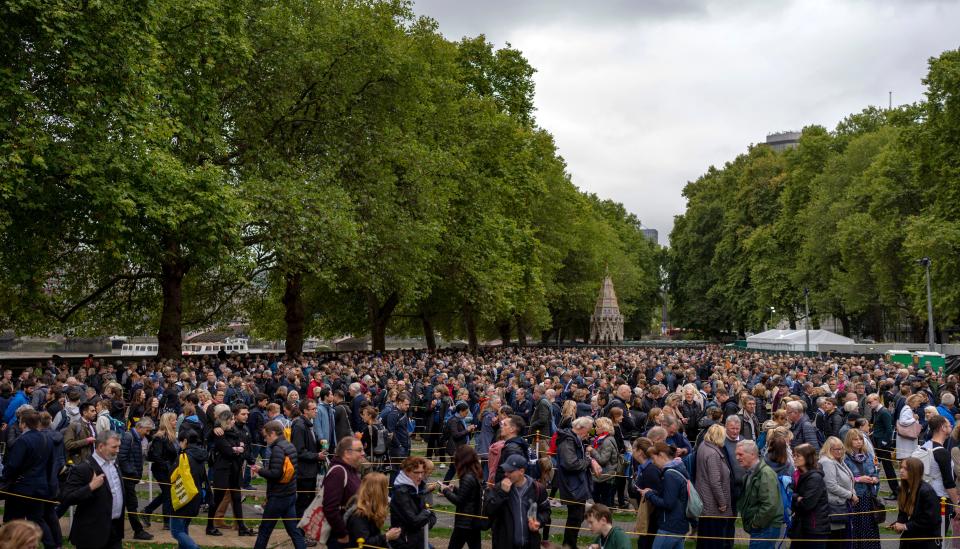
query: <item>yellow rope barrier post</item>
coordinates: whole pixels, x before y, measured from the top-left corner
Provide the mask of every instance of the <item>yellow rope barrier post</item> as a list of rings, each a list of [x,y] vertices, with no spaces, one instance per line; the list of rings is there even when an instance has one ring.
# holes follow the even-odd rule
[[[424,545],[423,549],[430,549],[429,544],[429,521],[424,524],[423,528],[424,536]],[[428,504],[425,504],[425,508],[429,510],[432,507]]]
[[[357,549],[364,549],[365,538],[358,538],[357,541]]]
[[[946,510],[947,506],[947,497],[940,497],[940,508],[942,533],[942,537],[946,538],[947,524]]]

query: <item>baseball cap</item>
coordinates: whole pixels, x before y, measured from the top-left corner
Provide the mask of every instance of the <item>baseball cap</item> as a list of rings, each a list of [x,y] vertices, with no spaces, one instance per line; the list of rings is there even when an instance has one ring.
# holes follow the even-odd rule
[[[502,463],[500,465],[505,472],[511,472],[515,471],[519,469],[526,469],[527,465],[527,460],[519,455],[511,455]]]

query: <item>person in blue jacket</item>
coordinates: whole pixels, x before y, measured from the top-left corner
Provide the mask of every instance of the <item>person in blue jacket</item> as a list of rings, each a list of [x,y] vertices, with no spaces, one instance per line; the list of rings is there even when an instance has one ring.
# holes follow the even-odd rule
[[[656,442],[647,453],[654,464],[661,472],[662,488],[659,492],[646,487],[640,490],[641,494],[653,504],[659,525],[656,538],[653,544],[653,549],[675,549],[684,547],[684,539],[690,526],[686,513],[686,509],[688,497],[686,485],[688,478],[687,473],[681,462],[675,459],[675,449],[662,442]]]
[[[4,423],[11,425],[15,420],[17,409],[24,404],[30,404],[35,384],[33,380],[26,380],[21,383],[21,388],[8,403],[4,413]]]

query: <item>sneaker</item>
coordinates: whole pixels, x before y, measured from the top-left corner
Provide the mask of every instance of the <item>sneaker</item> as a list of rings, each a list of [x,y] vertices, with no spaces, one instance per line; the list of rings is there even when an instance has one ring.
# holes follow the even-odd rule
[[[556,500],[550,500],[550,506],[554,508],[558,508],[563,507],[563,505],[560,501]]]
[[[305,539],[305,543],[306,547],[316,547],[318,543],[316,540],[309,539]]]
[[[139,531],[133,534],[134,539],[148,541],[153,539],[154,537],[153,535],[145,531]]]
[[[257,532],[256,531],[249,528],[243,527],[245,528],[241,528],[238,532],[238,536],[256,536]]]
[[[253,504],[253,508],[258,514],[262,515],[264,511],[261,505],[257,504],[255,504],[254,506]]]
[[[446,465],[441,463],[439,466],[439,469],[445,469],[446,467]]]
[[[206,527],[206,534],[209,536],[222,536],[223,534],[219,529],[213,528],[208,527],[207,529]]]
[[[150,514],[141,514],[143,515],[139,515],[144,527],[149,528],[151,524]],[[142,513],[147,513],[147,511],[143,509]]]
[[[883,498],[886,501],[897,501],[898,497],[895,495],[890,495]]]

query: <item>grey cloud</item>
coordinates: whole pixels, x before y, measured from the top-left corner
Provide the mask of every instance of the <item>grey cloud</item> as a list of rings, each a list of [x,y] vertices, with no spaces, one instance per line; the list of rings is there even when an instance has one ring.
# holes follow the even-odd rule
[[[922,100],[928,58],[957,47],[955,25],[960,18],[960,3],[935,0],[919,2],[903,0],[811,0],[795,1],[627,2],[519,1],[463,2],[420,0],[415,10],[435,17],[448,38],[485,33],[494,43],[512,42],[535,66],[537,121],[552,134],[575,182],[583,189],[622,202],[647,225],[659,230],[662,244],[685,205],[680,193],[686,181],[695,179],[711,165],[722,165],[770,132],[820,124],[832,129],[840,119],[869,105],[886,105],[888,90],[893,90],[895,104]]]

